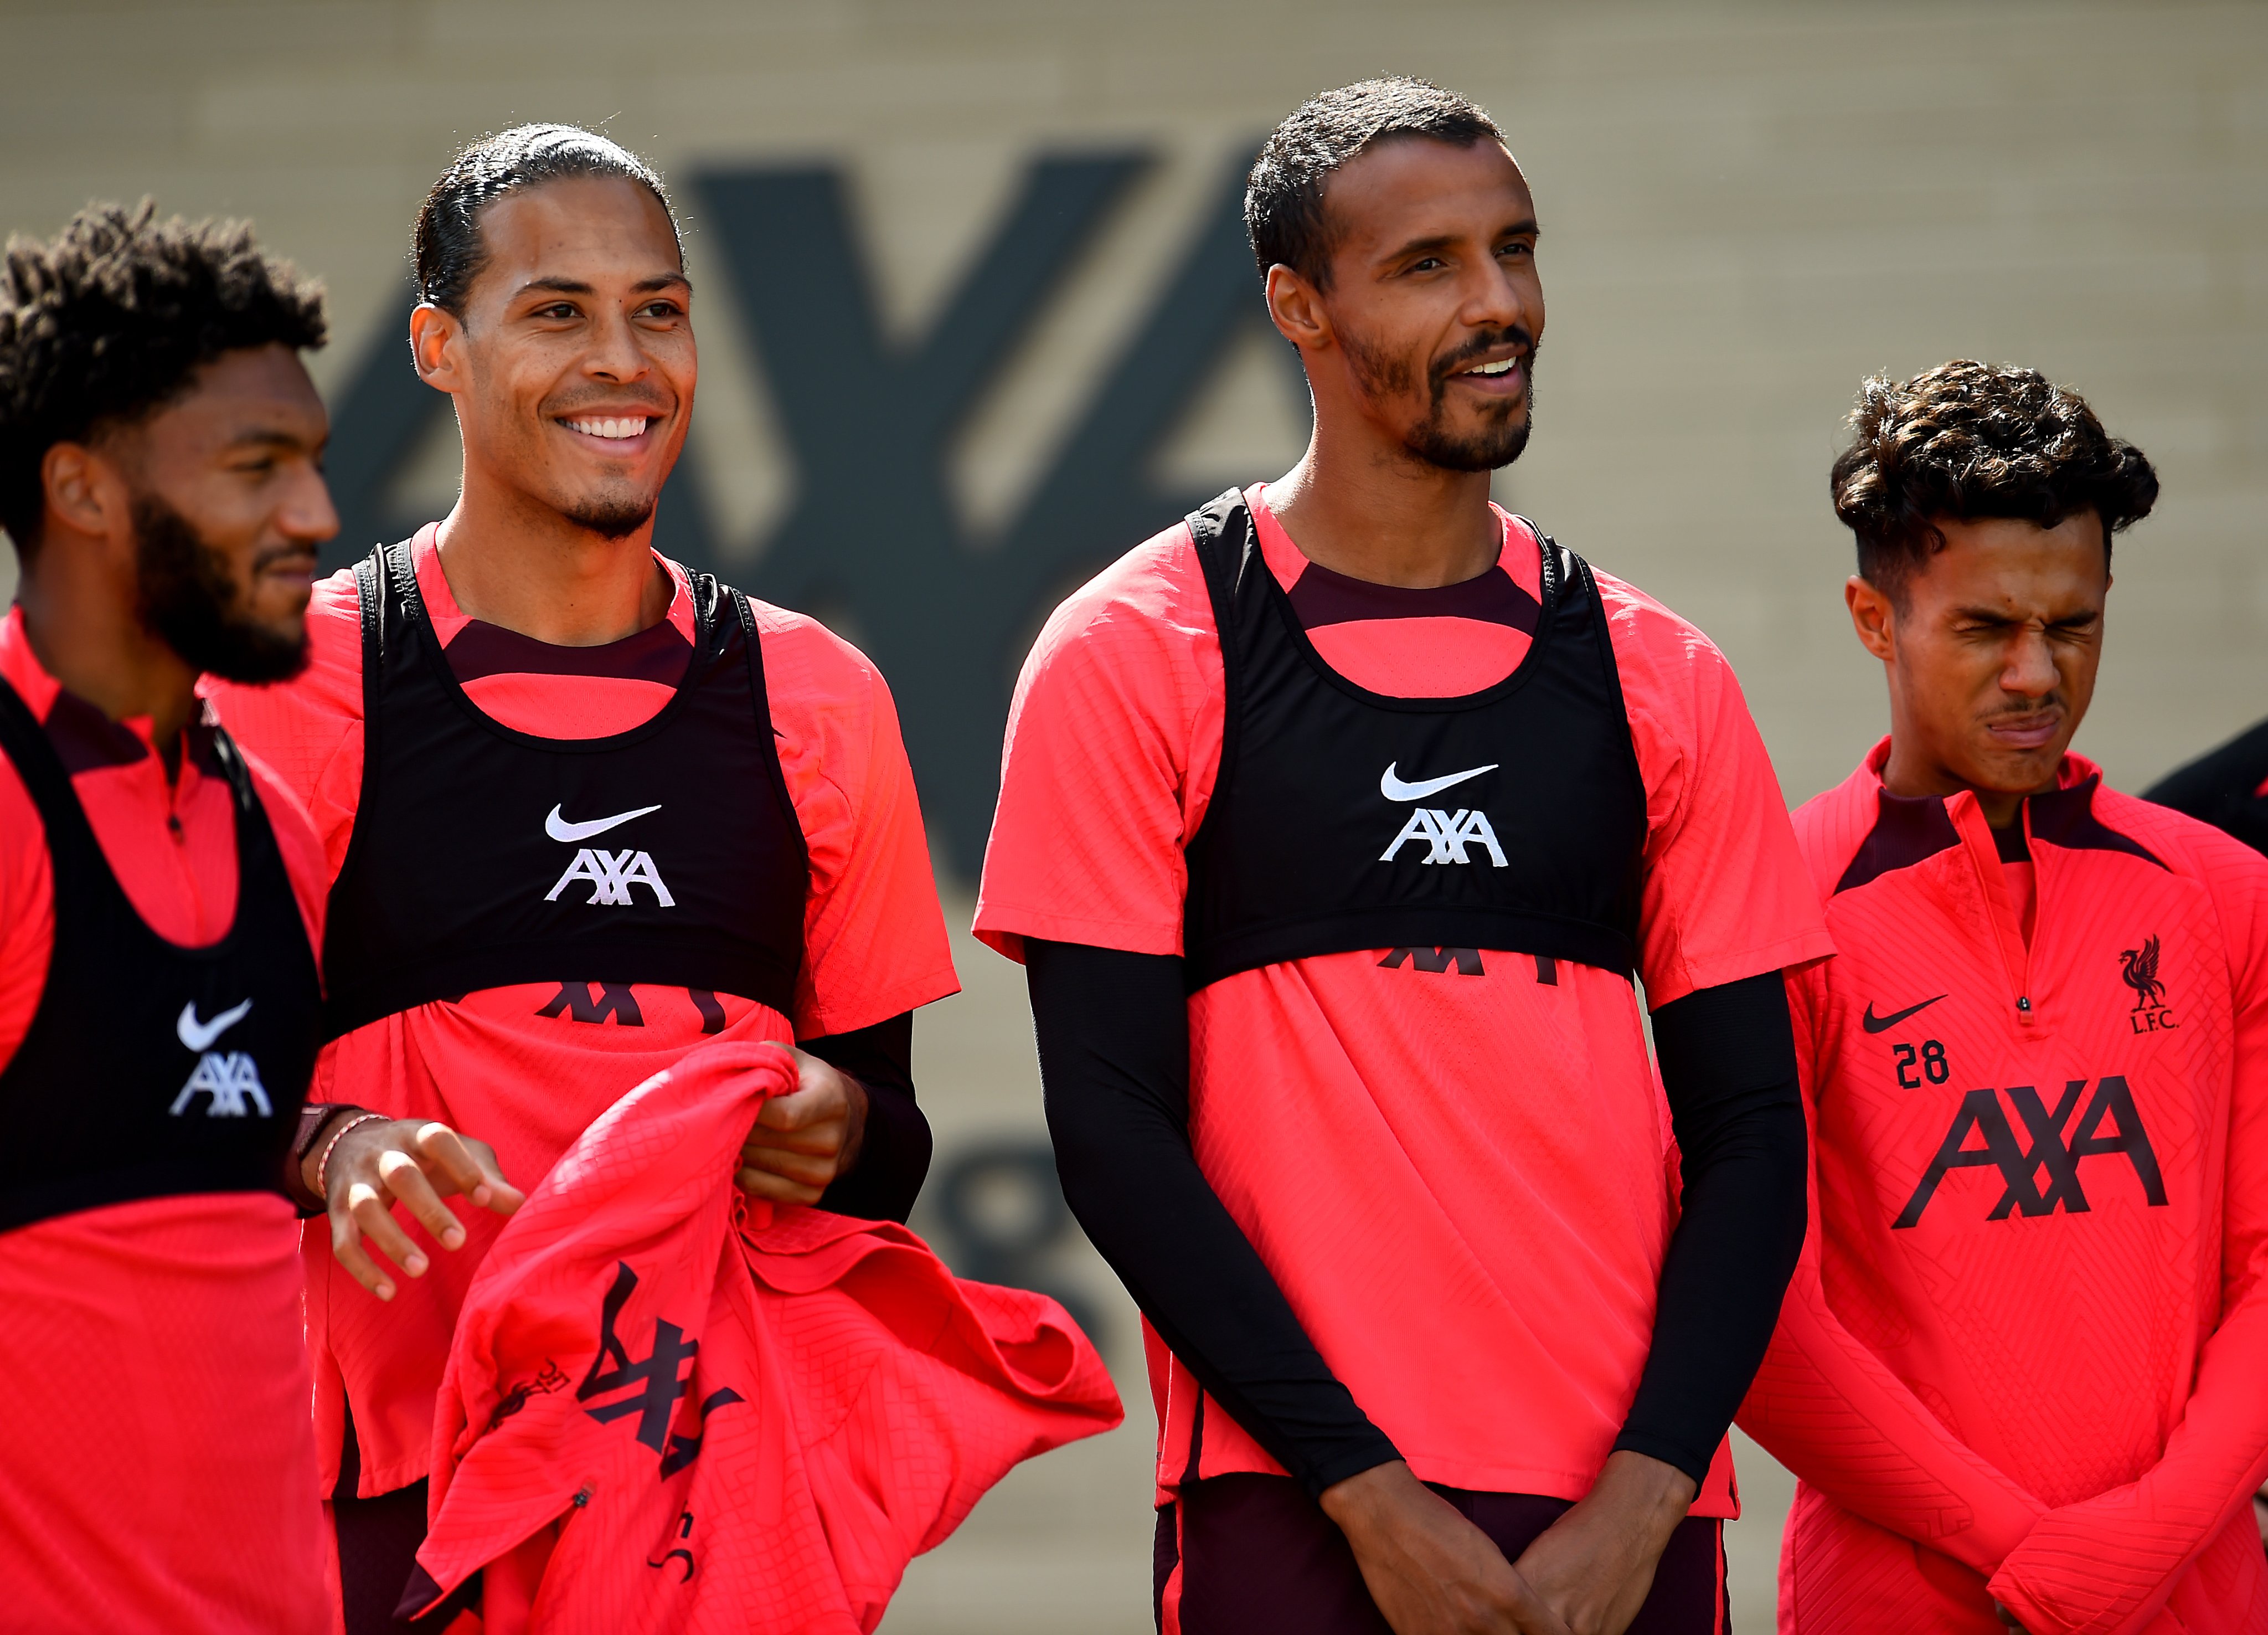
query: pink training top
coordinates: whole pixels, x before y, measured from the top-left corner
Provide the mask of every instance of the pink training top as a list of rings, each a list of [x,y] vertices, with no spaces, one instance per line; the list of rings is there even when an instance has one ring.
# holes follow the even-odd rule
[[[723,1026],[773,1038],[809,1038],[867,1027],[957,990],[915,792],[887,684],[863,655],[813,620],[755,601],[770,713],[785,780],[810,856],[804,954],[792,1017],[781,1017],[742,997],[644,984],[629,986],[630,1005],[559,1005],[559,983],[513,984],[418,1006],[353,1031],[326,1050],[317,1067],[313,1099],[354,1102],[395,1116],[438,1118],[494,1145],[507,1176],[531,1188],[602,1110]],[[425,1477],[433,1403],[462,1294],[501,1223],[485,1212],[462,1210],[468,1244],[452,1255],[423,1241],[433,1269],[382,1305],[335,1266],[326,1238],[307,1238],[311,1333],[317,1348],[317,1424],[327,1484],[336,1483],[342,1400],[351,1400],[364,1497],[405,1486]],[[637,727],[669,701],[688,663],[694,626],[689,583],[682,568],[657,556],[676,585],[667,618],[646,630],[595,649],[553,646],[467,616],[454,600],[430,525],[412,542],[420,593],[453,671],[473,704],[513,730],[563,740],[610,735]],[[228,725],[307,800],[334,878],[347,853],[360,793],[364,747],[361,607],[351,571],[319,584],[308,615],[313,660],[300,679],[272,689],[216,686],[214,698]]]
[[[282,1196],[233,1192],[151,1198],[63,1214],[0,1234],[0,1308],[10,1315],[9,1363],[0,1375],[0,1624],[33,1630],[269,1631],[323,1627],[326,1543],[317,1490],[294,1213]],[[0,618],[0,673],[48,730],[107,861],[135,910],[158,936],[188,947],[213,944],[230,931],[238,902],[234,806],[226,777],[201,762],[197,730],[169,781],[147,717],[116,722],[59,685],[32,651],[18,608]],[[41,818],[13,764],[0,756],[0,1068],[23,1042],[46,985],[54,934],[53,874]],[[324,887],[320,850],[297,801],[255,757],[246,757],[313,944],[320,947]]]
[[[1895,797],[1882,788],[1885,739],[1844,784],[1804,806],[1794,821],[1841,956],[1788,982],[1813,1141],[1812,1227],[1741,1423],[1802,1479],[1782,1560],[1781,1627],[1795,1635],[1916,1629],[1989,1631],[1998,1600],[2029,1630],[2268,1632],[2268,1579],[2248,1499],[2268,1469],[2268,861],[2205,823],[2101,786],[2099,769],[2067,755],[2056,789],[2024,803],[2035,891],[2029,936],[1976,796]]]
[[[1648,1354],[1662,1256],[1674,1219],[1668,1123],[1629,982],[1563,961],[1548,983],[1533,961],[1484,951],[1478,972],[1443,961],[1381,966],[1383,950],[1309,958],[1238,973],[1191,997],[1191,1135],[1200,1167],[1272,1272],[1329,1365],[1424,1479],[1467,1488],[1578,1498],[1588,1489],[1621,1427]],[[1186,526],[1175,526],[1122,558],[1057,610],[1027,663],[1010,718],[1001,799],[977,913],[976,934],[1013,958],[1025,935],[1160,955],[1182,952],[1185,843],[1203,821],[1221,756],[1224,675],[1207,589]],[[1648,808],[1641,971],[1653,1004],[1830,953],[1770,763],[1727,664],[1701,633],[1626,584],[1599,575]],[[1495,581],[1460,595],[1381,592],[1308,564],[1256,490],[1250,497],[1263,552],[1327,661],[1359,687],[1400,696],[1460,696],[1498,682],[1527,656],[1529,637],[1502,609],[1541,590],[1540,545],[1527,524],[1508,516]],[[1191,1376],[1152,1340],[1152,1383],[1161,1415],[1160,1481],[1279,1468],[1214,1403],[1193,1460],[1199,1392]],[[1734,1514],[1729,1459],[1721,1450],[1696,1512]]]

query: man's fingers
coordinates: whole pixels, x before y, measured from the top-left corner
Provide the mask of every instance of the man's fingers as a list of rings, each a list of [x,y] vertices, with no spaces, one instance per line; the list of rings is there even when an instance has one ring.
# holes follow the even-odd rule
[[[799,1130],[829,1116],[842,1116],[843,1101],[837,1089],[830,1085],[823,1085],[768,1099],[759,1112],[756,1122],[759,1127],[784,1131]]]
[[[393,1281],[362,1248],[359,1231],[352,1218],[342,1212],[332,1218],[332,1240],[335,1260],[365,1289],[382,1300],[393,1300],[395,1291]]]
[[[513,1213],[525,1200],[525,1195],[504,1179],[490,1145],[464,1136],[446,1124],[429,1123],[418,1131],[416,1143],[423,1167],[441,1183],[435,1189],[441,1193],[457,1192],[476,1205],[503,1214]]]
[[[377,1167],[395,1200],[408,1209],[409,1212],[446,1250],[460,1248],[466,1239],[463,1227],[441,1198],[416,1157],[406,1152],[395,1150],[379,1153]]]
[[[422,1276],[428,1264],[427,1258],[395,1222],[377,1188],[370,1183],[357,1182],[348,1189],[346,1209],[358,1226],[366,1245],[393,1260],[410,1277]]]
[[[736,1173],[735,1182],[751,1197],[774,1202],[799,1204],[814,1204],[823,1193],[824,1187],[800,1182],[770,1171],[745,1167]]]

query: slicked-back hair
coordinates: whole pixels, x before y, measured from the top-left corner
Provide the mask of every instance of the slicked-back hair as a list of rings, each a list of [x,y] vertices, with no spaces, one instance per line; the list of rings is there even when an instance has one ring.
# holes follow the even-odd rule
[[[414,276],[420,299],[462,319],[470,289],[488,260],[478,219],[486,207],[515,189],[571,178],[622,178],[646,188],[662,206],[678,241],[681,266],[682,241],[667,190],[659,173],[646,161],[608,138],[579,127],[549,123],[523,125],[479,138],[456,153],[431,188],[419,210],[413,232]]]
[[[47,451],[59,442],[85,442],[106,426],[131,425],[180,397],[199,369],[232,350],[280,344],[296,350],[322,346],[328,335],[322,290],[287,263],[263,254],[245,222],[158,220],[151,201],[130,210],[114,203],[89,204],[50,241],[11,237],[0,269],[0,523],[26,563],[37,551],[45,507],[41,466]]]
[[[1853,439],[1831,467],[1830,489],[1837,514],[1855,535],[1859,573],[1903,608],[1911,573],[1947,543],[1937,519],[2018,519],[2048,529],[2084,511],[2095,511],[2102,524],[2106,568],[2113,534],[2150,513],[2160,490],[2155,470],[2138,447],[2109,435],[2083,398],[2032,370],[1956,358],[1899,383],[1877,376],[1863,383],[1849,420]]]
[[[1248,235],[1262,277],[1276,264],[1287,265],[1320,291],[1330,287],[1330,258],[1336,241],[1325,206],[1325,188],[1332,174],[1376,144],[1398,138],[1424,137],[1462,148],[1485,139],[1505,144],[1504,134],[1486,112],[1468,99],[1423,79],[1396,76],[1368,80],[1321,93],[1296,108],[1269,136],[1248,175],[1244,207]]]

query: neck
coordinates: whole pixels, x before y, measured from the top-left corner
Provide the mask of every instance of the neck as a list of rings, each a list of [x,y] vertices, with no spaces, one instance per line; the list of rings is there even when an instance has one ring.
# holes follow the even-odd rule
[[[673,589],[669,576],[652,557],[651,518],[633,533],[612,539],[583,527],[551,507],[475,480],[468,469],[464,492],[438,530],[438,549],[453,595],[468,615],[556,646],[598,646],[622,639],[666,619]]]
[[[1889,794],[1904,797],[1948,797],[1966,790],[1975,796],[1990,828],[2003,830],[2019,822],[2022,802],[2030,795],[2050,792],[2057,786],[2054,776],[2036,788],[2009,790],[1983,788],[1962,779],[1947,768],[1904,748],[1907,740],[1894,733],[1890,754],[1881,770],[1881,783]]]
[[[1308,560],[1356,579],[1403,587],[1437,587],[1472,579],[1495,564],[1502,550],[1502,527],[1490,506],[1490,473],[1448,470],[1418,460],[1398,447],[1387,447],[1373,436],[1349,438],[1327,434],[1325,416],[1318,415],[1314,435],[1300,461],[1269,490],[1269,506]]]
[[[52,529],[32,571],[24,574],[18,593],[26,637],[40,664],[68,691],[97,707],[114,721],[149,717],[153,741],[170,774],[178,770],[182,734],[201,708],[195,693],[196,672],[140,622],[129,587],[112,583],[103,575],[103,542],[53,537]]]

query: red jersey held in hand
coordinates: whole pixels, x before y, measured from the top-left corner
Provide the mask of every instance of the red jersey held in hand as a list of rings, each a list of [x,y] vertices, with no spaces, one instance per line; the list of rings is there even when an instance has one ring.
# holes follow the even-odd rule
[[[989,1486],[1020,1460],[1116,1425],[1123,1414],[1101,1359],[1058,1305],[1042,1295],[959,1281],[903,1226],[750,1202],[730,1180],[740,1143],[765,1098],[795,1088],[792,1057],[777,1046],[725,1041],[699,1049],[625,1096],[580,1138],[503,1231],[467,1296],[441,1396],[432,1455],[431,1533],[419,1554],[426,1605],[482,1566],[486,1635],[749,1631],[756,1635],[846,1635],[875,1629],[910,1557],[942,1543]]]
[[[2268,1576],[2247,1500],[2268,1471],[2268,861],[2204,824],[2104,788],[2095,767],[2067,756],[2057,789],[2023,803],[2025,859],[2006,860],[1974,795],[1901,799],[1881,787],[1887,740],[1847,782],[1799,811],[1795,825],[1841,957],[1789,978],[1815,1146],[1812,1231],[1772,1348],[1741,1422],[1802,1478],[1781,1559],[1781,1629],[1792,1631],[1997,1631],[1996,1599],[2029,1631],[2268,1631]]]

